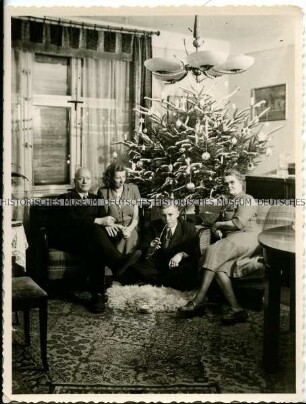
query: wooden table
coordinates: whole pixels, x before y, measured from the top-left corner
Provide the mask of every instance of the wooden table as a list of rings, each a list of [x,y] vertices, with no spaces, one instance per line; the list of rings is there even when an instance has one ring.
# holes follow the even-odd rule
[[[264,305],[264,332],[263,355],[263,363],[265,370],[270,371],[276,370],[278,366],[279,338],[280,326],[280,302],[281,280],[281,270],[286,267],[289,271],[290,279],[290,330],[295,332],[295,232],[292,226],[282,226],[265,230],[259,234],[258,239],[260,244],[263,248],[266,268],[266,281]]]

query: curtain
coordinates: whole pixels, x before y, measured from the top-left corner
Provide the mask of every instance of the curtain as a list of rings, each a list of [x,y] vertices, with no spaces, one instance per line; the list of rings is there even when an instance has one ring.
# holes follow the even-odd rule
[[[31,173],[32,143],[32,126],[31,107],[28,101],[31,95],[32,53],[15,50],[12,50],[11,57],[11,140],[12,144],[11,155],[12,189],[12,194],[14,198],[19,199],[26,197],[32,196],[32,177]],[[20,207],[17,209],[13,209],[12,215],[14,220],[23,220],[26,225],[29,212],[29,207]]]
[[[132,111],[140,105],[148,108],[151,106],[149,101],[144,99],[144,97],[152,97],[152,73],[145,69],[144,65],[144,61],[152,57],[152,40],[150,36],[134,36],[133,41],[133,61],[131,79],[131,105]],[[133,112],[131,122],[132,130],[139,128],[139,113]]]
[[[114,143],[123,140],[129,136],[130,96],[129,80],[130,74],[130,63],[124,61],[102,60],[85,59],[83,67],[83,90],[84,104],[82,124],[82,165],[86,166],[91,170],[93,179],[93,184],[97,187],[102,185],[101,179],[104,171],[108,164],[113,161],[112,154],[115,150],[118,156],[117,160],[123,163],[126,163],[126,151],[124,146]]]
[[[144,61],[152,56],[151,37],[135,35],[132,40],[133,48],[133,62],[113,60],[101,60],[85,59],[83,71],[84,92],[83,96],[88,99],[88,103],[97,107],[85,107],[83,123],[82,144],[85,151],[83,162],[92,172],[94,184],[98,187],[102,185],[102,175],[108,164],[114,161],[113,152],[117,153],[117,161],[124,164],[128,164],[128,156],[126,147],[115,143],[131,138],[138,127],[139,114],[133,111],[138,105],[149,106],[148,102],[144,100],[145,96],[151,97],[152,91],[152,76],[144,67]]]

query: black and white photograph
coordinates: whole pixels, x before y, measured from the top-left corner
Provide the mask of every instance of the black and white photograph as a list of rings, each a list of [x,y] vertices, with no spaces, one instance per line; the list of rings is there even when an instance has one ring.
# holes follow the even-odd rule
[[[303,304],[302,285],[303,263],[303,182],[302,103],[303,9],[295,6],[229,7],[188,6],[111,8],[104,7],[54,8],[42,7],[5,7],[4,56],[4,190],[3,194],[4,364],[3,398],[5,402],[58,401],[159,402],[301,402],[303,398]]]

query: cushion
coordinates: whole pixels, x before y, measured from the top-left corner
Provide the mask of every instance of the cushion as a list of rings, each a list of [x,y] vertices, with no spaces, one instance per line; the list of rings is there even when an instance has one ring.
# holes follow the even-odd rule
[[[74,277],[77,272],[81,272],[81,268],[80,263],[78,257],[75,256],[63,251],[55,249],[50,248],[48,252],[49,265],[48,266],[48,278],[51,280],[61,279],[69,277]]]
[[[20,277],[12,278],[12,294],[13,300],[26,299],[41,298],[45,298],[47,297],[47,293],[41,288],[29,277],[23,276],[25,277]]]

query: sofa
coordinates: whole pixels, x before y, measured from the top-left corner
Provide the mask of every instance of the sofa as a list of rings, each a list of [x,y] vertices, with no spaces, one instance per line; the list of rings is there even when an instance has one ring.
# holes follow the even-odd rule
[[[67,281],[69,284],[77,279],[79,285],[84,285],[85,275],[82,270],[77,257],[52,247],[52,241],[49,234],[48,229],[50,221],[54,220],[54,213],[56,213],[56,207],[33,207],[30,214],[31,222],[31,229],[30,248],[32,265],[30,265],[32,271],[31,275],[36,282],[48,290],[52,281]],[[253,269],[246,271],[246,275],[241,278],[233,278],[233,286],[238,298],[244,306],[256,309],[261,309],[264,291],[265,272],[264,268],[254,271]],[[293,224],[295,217],[294,206],[267,206],[259,206],[258,211],[257,222],[263,230],[274,227]],[[210,228],[217,215],[220,208],[212,207],[213,208],[202,207],[197,215],[187,215],[186,219],[195,222],[198,231],[200,248],[203,255],[207,247],[211,241],[211,232]],[[111,272],[107,270],[105,274],[111,278]],[[257,253],[260,256],[261,250],[259,246]],[[285,274],[286,268],[283,269]]]

